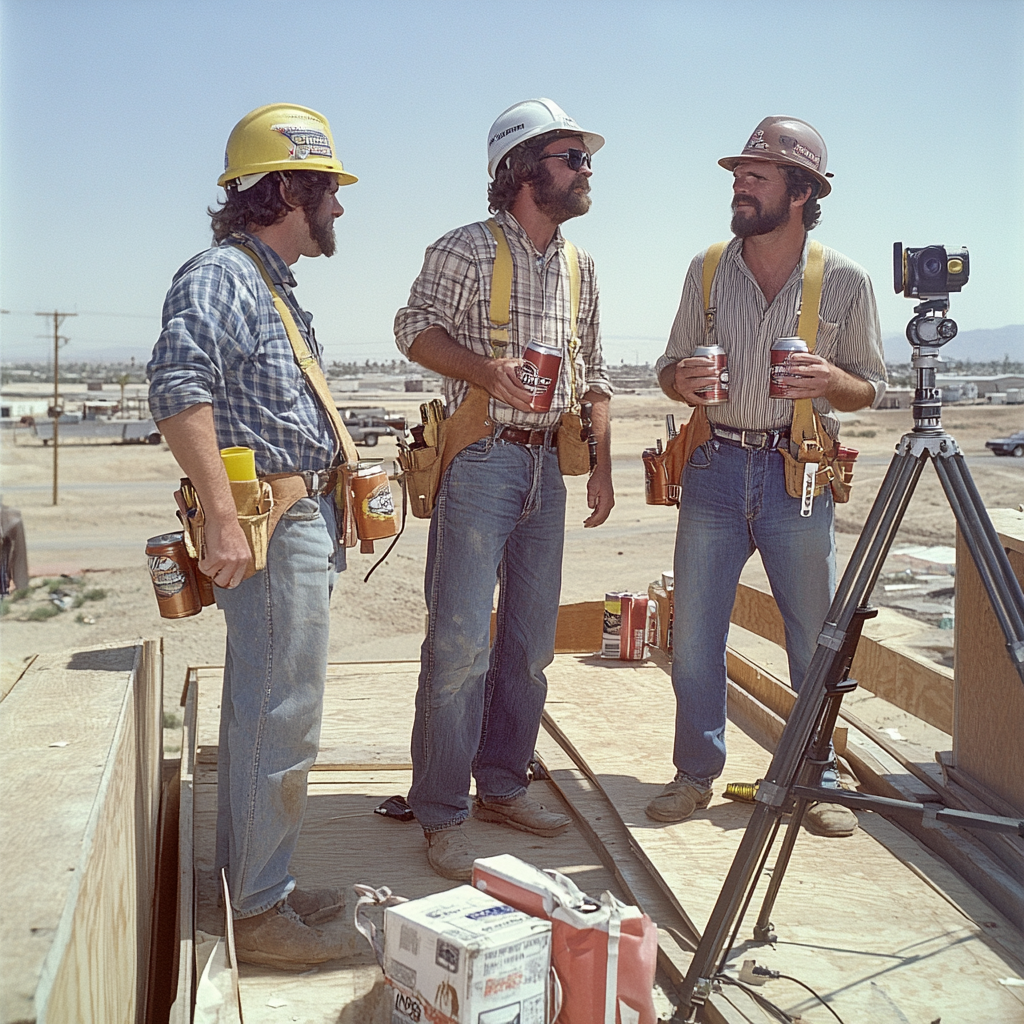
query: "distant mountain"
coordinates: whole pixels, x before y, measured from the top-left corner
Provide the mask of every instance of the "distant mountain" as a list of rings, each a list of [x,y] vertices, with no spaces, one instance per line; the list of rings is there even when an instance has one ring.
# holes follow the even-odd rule
[[[967,360],[982,362],[1002,359],[1007,355],[1011,361],[1024,361],[1024,323],[992,329],[963,330],[950,342],[941,348],[942,357],[949,360]],[[897,363],[909,363],[911,356],[911,349],[904,333],[883,334],[884,353],[887,361]]]

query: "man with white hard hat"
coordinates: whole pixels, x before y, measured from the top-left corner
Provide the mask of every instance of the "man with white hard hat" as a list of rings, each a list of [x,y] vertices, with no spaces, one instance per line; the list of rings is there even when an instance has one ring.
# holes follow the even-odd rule
[[[357,457],[328,392],[321,368],[322,350],[293,291],[296,282],[290,268],[301,257],[331,256],[335,250],[334,221],[344,213],[335,196],[339,187],[356,181],[338,159],[327,120],[315,111],[292,104],[271,104],[250,112],[231,131],[221,178],[227,199],[210,213],[215,246],[189,260],[176,274],[163,309],[163,327],[148,367],[151,411],[178,462],[196,490],[205,520],[199,566],[212,580],[227,629],[218,762],[217,869],[227,867],[238,960],[291,969],[334,959],[345,952],[339,917],[345,901],[340,889],[299,890],[288,868],[304,817],[308,773],[317,755],[327,660],[330,594],[336,572],[345,568],[332,495],[340,463]],[[265,568],[256,571],[252,551],[241,525],[220,449],[251,448],[256,474],[274,493]]]
[[[835,589],[833,479],[839,423],[835,412],[876,406],[884,393],[886,377],[875,298],[866,271],[842,255],[807,238],[820,219],[818,200],[831,192],[825,144],[814,127],[794,117],[770,116],[759,124],[740,155],[718,161],[733,174],[732,241],[701,252],[690,265],[666,351],[656,364],[661,387],[670,398],[697,407],[688,426],[697,442],[683,472],[675,557],[673,683],[677,707],[674,751],[675,777],[647,807],[647,815],[659,821],[682,821],[708,804],[725,763],[726,693],[725,642],[737,586],[744,563],[758,549],[784,621],[791,685],[800,688]],[[855,813],[835,803],[817,803],[804,816],[807,827],[826,836],[847,836],[858,827]],[[716,344],[726,351],[729,400],[712,405],[702,389],[720,382],[711,357],[693,354],[696,347]],[[808,350],[790,356],[789,375],[775,380],[777,395],[769,395],[774,342],[800,336]],[[840,785],[835,763],[824,767],[822,786]],[[849,497],[837,479],[836,497]]]
[[[586,473],[590,464],[580,433],[580,403],[590,403],[597,456],[587,486],[590,528],[604,523],[613,505],[608,424],[609,384],[601,353],[597,288],[592,258],[563,239],[559,225],[590,209],[591,156],[605,143],[601,136],[583,129],[550,99],[534,99],[512,105],[493,123],[488,138],[489,203],[494,219],[457,228],[429,247],[421,272],[395,322],[396,343],[404,355],[443,375],[448,417],[476,417],[471,434],[477,438],[452,459],[441,480],[430,526],[425,588],[430,623],[423,646],[412,743],[413,781],[408,800],[426,836],[428,862],[444,878],[469,879],[476,854],[462,826],[470,811],[470,779],[477,781],[473,816],[543,836],[553,836],[567,829],[570,818],[545,808],[527,795],[528,775],[546,694],[545,667],[552,661],[560,586],[566,491],[562,473]],[[562,362],[554,373],[551,409],[538,412],[522,354],[532,341],[549,347]],[[490,641],[491,610],[496,581],[500,589],[494,643]]]

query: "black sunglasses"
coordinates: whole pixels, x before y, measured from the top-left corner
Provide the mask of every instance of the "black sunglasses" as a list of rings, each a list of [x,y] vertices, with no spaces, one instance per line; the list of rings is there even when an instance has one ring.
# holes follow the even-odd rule
[[[579,171],[584,164],[589,170],[592,166],[591,154],[583,150],[573,148],[569,148],[566,152],[553,154],[547,154],[541,157],[541,160],[555,158],[565,159],[570,170],[575,171]]]

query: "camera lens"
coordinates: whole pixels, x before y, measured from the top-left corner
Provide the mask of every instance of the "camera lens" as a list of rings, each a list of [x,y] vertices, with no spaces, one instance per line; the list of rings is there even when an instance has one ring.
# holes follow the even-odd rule
[[[937,256],[928,254],[922,261],[922,269],[923,275],[929,278],[936,278],[944,272],[943,261]]]

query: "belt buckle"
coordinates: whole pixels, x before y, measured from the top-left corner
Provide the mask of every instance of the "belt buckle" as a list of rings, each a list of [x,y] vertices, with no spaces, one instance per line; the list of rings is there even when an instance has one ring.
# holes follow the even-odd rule
[[[308,488],[311,496],[318,496],[320,492],[320,479],[321,475],[319,471],[309,471],[309,477]]]
[[[764,434],[759,432],[754,431],[740,430],[740,447],[752,449],[760,448],[764,446]],[[747,442],[747,434],[753,435],[760,434],[761,438],[761,444],[757,445]]]

